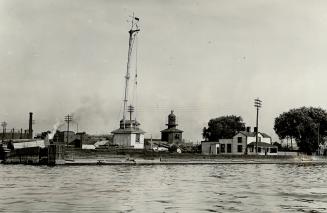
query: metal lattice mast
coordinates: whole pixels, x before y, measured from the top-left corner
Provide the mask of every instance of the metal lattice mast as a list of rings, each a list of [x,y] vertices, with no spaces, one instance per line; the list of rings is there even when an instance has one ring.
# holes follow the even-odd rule
[[[124,101],[123,112],[123,126],[125,129],[125,124],[127,109],[127,105],[128,99],[127,101],[128,93],[128,85],[130,77],[130,72],[131,58],[133,47],[133,43],[134,45],[135,38],[138,32],[140,31],[137,24],[139,20],[139,18],[135,17],[133,13],[132,19],[131,28],[129,31],[129,39],[128,56],[127,67],[125,79],[125,85],[124,98],[123,103]]]

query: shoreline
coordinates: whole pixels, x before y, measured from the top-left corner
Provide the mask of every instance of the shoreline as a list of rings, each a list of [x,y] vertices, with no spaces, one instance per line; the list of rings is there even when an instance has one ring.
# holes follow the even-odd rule
[[[116,150],[112,151],[102,150],[96,150],[92,151],[88,150],[77,150],[69,149],[65,150],[59,149],[50,149],[55,147],[50,147],[49,149],[31,148],[26,148],[8,153],[5,160],[0,163],[5,164],[41,165],[58,166],[76,166],[111,165],[129,165],[133,166],[144,165],[195,165],[234,164],[283,164],[306,165],[322,165],[327,164],[327,156],[312,156],[300,154],[296,155],[269,155],[265,156],[259,155],[206,155],[195,153],[184,153],[180,154],[174,153],[162,153],[150,152],[142,150],[138,151],[132,150]]]
[[[155,160],[135,159],[129,160],[115,161],[108,159],[86,159],[68,160],[64,160],[59,162],[51,166],[115,166],[119,165],[124,166],[136,166],[159,165],[232,165],[259,164],[294,165],[327,165],[327,159],[321,160],[310,160],[290,159],[284,160],[286,159],[255,159],[250,159],[213,159],[209,160],[207,159],[203,160],[181,159],[167,159],[160,161],[159,159]],[[0,164],[7,165],[14,165],[18,164],[27,165],[45,165],[40,163],[30,162],[21,163],[17,162],[11,162],[1,161]]]

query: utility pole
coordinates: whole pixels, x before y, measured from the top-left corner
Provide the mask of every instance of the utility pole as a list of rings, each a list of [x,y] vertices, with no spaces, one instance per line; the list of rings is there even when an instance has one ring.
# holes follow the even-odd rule
[[[69,138],[69,124],[72,120],[72,115],[69,115],[69,114],[65,116],[65,120],[67,123],[67,146],[68,148]]]
[[[317,155],[320,155],[320,146],[319,148],[320,142],[320,123],[317,124],[318,132],[318,141],[317,139],[318,143],[318,148]]]
[[[1,125],[3,128],[2,138],[2,142],[4,142],[4,138],[6,130],[7,122],[5,121],[4,120],[1,124]]]
[[[256,118],[256,154],[258,154],[258,121],[259,113],[259,109],[262,105],[262,101],[258,98],[257,97],[254,101],[254,106],[255,106],[257,111]]]
[[[130,122],[132,128],[132,121],[131,123],[132,119],[132,113],[134,112],[134,108],[131,104],[129,107],[128,105],[128,111],[130,115]]]

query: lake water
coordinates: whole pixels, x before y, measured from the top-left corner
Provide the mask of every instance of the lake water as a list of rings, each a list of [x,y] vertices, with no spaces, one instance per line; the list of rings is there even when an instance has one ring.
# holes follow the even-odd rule
[[[238,165],[182,165],[122,166],[66,166],[58,167],[14,165],[0,165],[0,212],[327,212],[327,165],[313,166],[283,165]]]

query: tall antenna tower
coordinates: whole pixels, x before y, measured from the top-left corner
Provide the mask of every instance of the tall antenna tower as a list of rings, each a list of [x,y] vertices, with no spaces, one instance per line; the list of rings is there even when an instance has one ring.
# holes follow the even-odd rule
[[[138,33],[140,30],[138,26],[139,18],[135,17],[134,14],[133,14],[131,22],[131,28],[129,31],[129,40],[128,55],[127,68],[125,78],[125,88],[124,92],[123,109],[123,127],[125,130],[125,124],[127,109],[128,99],[128,90],[130,75],[131,57],[132,55],[134,42]]]

